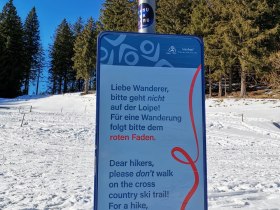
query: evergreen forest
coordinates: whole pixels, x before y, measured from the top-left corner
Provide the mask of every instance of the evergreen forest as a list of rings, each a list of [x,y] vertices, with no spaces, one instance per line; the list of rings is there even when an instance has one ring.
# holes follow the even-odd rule
[[[245,97],[252,92],[262,90],[280,92],[280,1],[274,0],[157,0],[156,22],[156,29],[157,33],[185,35],[183,34],[197,35],[203,39],[205,48],[205,59],[206,93],[210,96],[225,96],[230,95]],[[48,49],[43,49],[40,34],[40,25],[37,12],[35,7],[30,10],[25,20],[21,20],[14,5],[13,0],[9,0],[7,4],[0,11],[0,98],[10,98],[31,93],[30,84],[35,85],[35,94],[39,93],[40,82],[44,71],[48,71],[47,76],[48,89],[46,92],[52,94],[58,94],[70,92],[88,92],[95,89],[96,61],[97,37],[101,31],[120,31],[137,32],[138,6],[138,0],[105,0],[101,9],[99,19],[95,20],[90,16],[86,21],[79,17],[73,24],[64,18],[53,33],[53,40]]]

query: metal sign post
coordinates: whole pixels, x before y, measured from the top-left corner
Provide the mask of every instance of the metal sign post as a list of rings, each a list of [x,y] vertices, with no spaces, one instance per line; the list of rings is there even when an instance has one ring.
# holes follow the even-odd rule
[[[156,18],[156,12],[155,14],[156,9],[156,5],[155,0],[139,0],[138,9],[138,32],[141,33],[155,33]]]

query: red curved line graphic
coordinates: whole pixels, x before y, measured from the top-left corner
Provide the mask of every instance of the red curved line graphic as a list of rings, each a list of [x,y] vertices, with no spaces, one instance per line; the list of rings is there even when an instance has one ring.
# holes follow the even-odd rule
[[[198,75],[201,70],[201,66],[200,64],[196,71],[192,80],[190,89],[189,98],[189,110],[192,126],[196,143],[197,153],[197,154],[196,158],[194,162],[196,163],[197,162],[200,155],[199,148],[198,138],[196,128],[194,119],[193,106],[193,95],[195,83]]]
[[[186,196],[181,206],[180,210],[185,210],[190,200],[195,193],[198,187],[199,183],[199,174],[196,166],[196,162],[198,161],[200,155],[198,138],[195,123],[193,109],[193,96],[195,84],[199,73],[201,70],[201,65],[199,65],[193,77],[190,88],[189,97],[189,110],[191,122],[193,130],[196,143],[197,155],[195,160],[193,160],[189,154],[183,149],[179,147],[177,147],[173,148],[171,152],[172,157],[177,161],[183,164],[190,165],[194,174],[194,183],[191,189]],[[186,159],[187,160],[183,160],[177,157],[175,153],[178,152],[182,154]]]
[[[194,174],[195,181],[191,189],[185,198],[181,206],[180,210],[185,210],[185,209],[188,204],[188,203],[196,191],[198,187],[199,183],[199,174],[196,167],[195,163],[190,156],[186,151],[179,147],[176,147],[172,149],[171,153],[173,158],[179,162],[185,164],[189,164],[192,168],[192,170]],[[182,154],[187,160],[188,161],[184,161],[180,159],[176,156],[175,152],[178,152]]]

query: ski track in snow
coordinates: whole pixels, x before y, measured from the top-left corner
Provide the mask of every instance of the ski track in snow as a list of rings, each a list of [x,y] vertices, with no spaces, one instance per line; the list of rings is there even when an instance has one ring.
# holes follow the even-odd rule
[[[23,97],[9,100],[0,98],[0,209],[22,210],[51,209],[92,209],[93,205],[94,155],[95,109],[95,96],[81,96],[77,94],[67,94],[62,95],[43,97]],[[280,100],[227,99],[223,100],[207,99],[206,104],[206,112],[208,183],[209,210],[245,209],[252,210],[280,210],[280,127]],[[26,113],[24,124],[20,127],[23,113]],[[32,108],[31,114],[29,111],[31,104]],[[244,121],[242,123],[242,113]]]

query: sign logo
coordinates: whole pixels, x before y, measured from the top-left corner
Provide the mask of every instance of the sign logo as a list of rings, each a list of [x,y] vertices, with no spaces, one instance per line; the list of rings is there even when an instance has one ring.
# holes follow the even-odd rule
[[[146,3],[143,3],[139,5],[138,10],[138,27],[139,29],[144,28],[146,28],[150,26],[154,23],[154,13],[153,9],[150,5]]]
[[[168,50],[168,54],[175,54],[173,55],[177,54],[177,48],[176,50],[175,46],[171,46]]]

